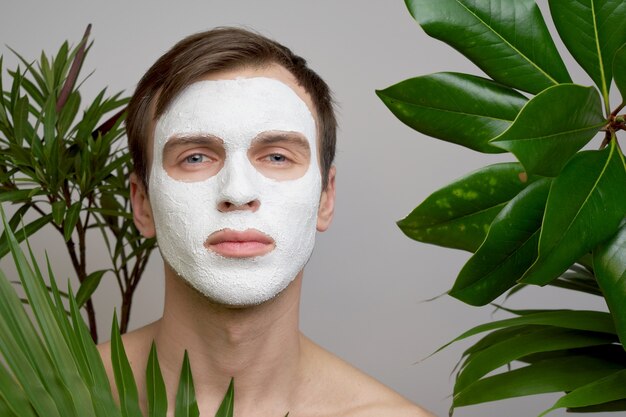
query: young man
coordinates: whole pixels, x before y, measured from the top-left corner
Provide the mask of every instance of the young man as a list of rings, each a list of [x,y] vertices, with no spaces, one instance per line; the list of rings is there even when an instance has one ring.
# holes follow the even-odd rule
[[[241,29],[223,28],[187,37],[157,61],[140,82],[128,109],[127,130],[135,167],[131,189],[135,223],[145,237],[157,236],[164,263],[166,287],[163,318],[124,337],[124,343],[142,394],[145,390],[144,372],[151,344],[154,339],[168,392],[168,402],[172,411],[184,351],[188,350],[201,416],[214,416],[232,376],[235,382],[235,416],[329,416],[429,416],[426,412],[313,343],[300,333],[298,322],[303,269],[313,250],[316,231],[326,231],[333,217],[335,197],[335,169],[333,165],[336,123],[329,88],[302,60],[285,47],[259,35]],[[100,347],[112,381],[108,343]]]

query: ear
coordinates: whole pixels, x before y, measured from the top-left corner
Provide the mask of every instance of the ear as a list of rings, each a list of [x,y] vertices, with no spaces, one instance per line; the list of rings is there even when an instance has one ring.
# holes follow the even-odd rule
[[[149,199],[147,192],[142,182],[134,172],[130,176],[130,191],[131,203],[133,211],[133,216],[134,222],[137,228],[144,237],[149,238],[153,237],[156,235],[153,216]]]
[[[326,188],[322,191],[317,219],[317,230],[321,232],[326,231],[330,225],[334,214],[335,200],[335,182],[336,170],[334,166],[332,166],[329,171],[328,178],[328,182]]]

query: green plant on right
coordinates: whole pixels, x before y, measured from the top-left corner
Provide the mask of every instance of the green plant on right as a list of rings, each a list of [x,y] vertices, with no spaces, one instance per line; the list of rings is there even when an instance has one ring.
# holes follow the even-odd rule
[[[626,3],[622,0],[548,0],[551,17],[563,43],[596,86],[574,85],[535,0],[405,0],[407,8],[428,35],[445,42],[474,62],[489,78],[450,72],[435,73],[410,79],[376,92],[383,102],[403,123],[425,134],[484,153],[511,152],[519,162],[493,164],[457,180],[430,195],[398,225],[408,237],[423,242],[473,252],[448,294],[470,305],[483,306],[505,293],[514,294],[526,285],[551,285],[605,298],[609,312],[569,310],[509,310],[515,317],[478,326],[457,337],[456,341],[484,332],[491,332],[464,352],[456,378],[451,412],[457,407],[507,398],[552,392],[566,392],[545,414],[558,407],[580,412],[626,410],[626,163],[618,141],[626,127]],[[613,79],[621,96],[617,104],[611,102],[610,91]],[[580,150],[599,134],[596,150]]]

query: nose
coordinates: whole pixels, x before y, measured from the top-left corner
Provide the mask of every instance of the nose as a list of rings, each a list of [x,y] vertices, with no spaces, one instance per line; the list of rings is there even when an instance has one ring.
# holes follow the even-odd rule
[[[220,196],[217,204],[217,208],[219,212],[248,211],[255,212],[260,208],[260,202],[258,196],[258,187],[254,186],[253,175],[253,168],[250,166],[246,156],[244,156],[245,160],[237,161],[232,161],[223,167],[224,175],[221,179]]]

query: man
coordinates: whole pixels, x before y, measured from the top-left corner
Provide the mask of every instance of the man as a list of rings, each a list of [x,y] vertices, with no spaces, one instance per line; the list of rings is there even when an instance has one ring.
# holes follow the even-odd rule
[[[426,412],[313,343],[299,332],[298,320],[303,268],[312,253],[316,231],[325,231],[332,221],[335,198],[335,169],[333,165],[336,123],[329,89],[323,81],[286,47],[243,29],[223,28],[187,37],[159,59],[140,81],[128,109],[127,132],[136,170],[130,181],[135,224],[145,237],[157,236],[164,262],[166,291],[163,317],[156,322],[128,334],[123,339],[141,393],[145,393],[145,368],[151,344],[154,339],[168,392],[168,402],[172,411],[184,351],[188,350],[201,416],[214,416],[232,376],[235,382],[235,416],[344,416],[429,416]],[[109,359],[110,349],[107,343],[100,348],[113,382]]]

